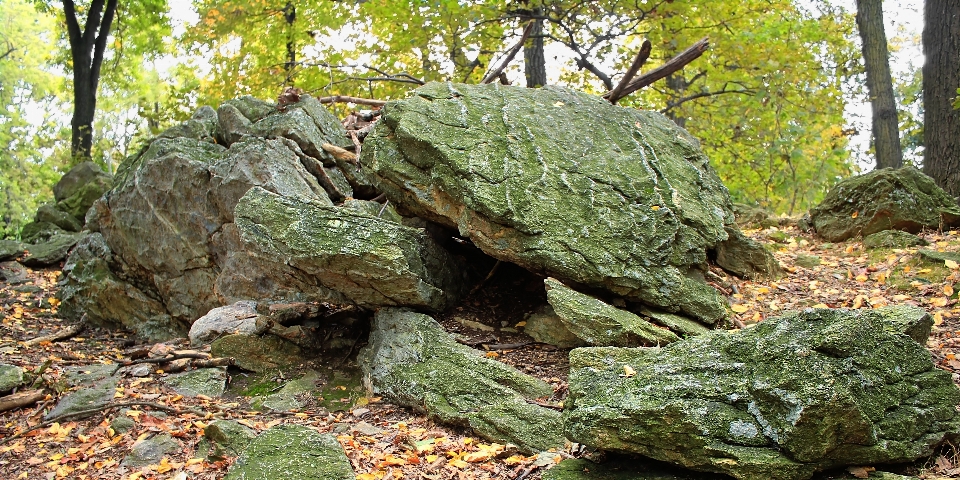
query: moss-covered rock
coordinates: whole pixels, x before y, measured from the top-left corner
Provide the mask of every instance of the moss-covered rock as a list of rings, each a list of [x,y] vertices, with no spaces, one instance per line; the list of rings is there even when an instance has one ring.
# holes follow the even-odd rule
[[[914,234],[897,230],[885,230],[864,237],[863,243],[866,248],[906,248],[920,246],[926,246],[930,243]]]
[[[458,262],[422,230],[411,228],[347,208],[338,208],[274,194],[260,188],[253,188],[240,200],[235,211],[237,225],[246,244],[316,278],[326,287],[342,293],[354,303],[367,306],[409,306],[440,310],[454,301],[464,289],[462,276],[454,269]]]
[[[476,351],[458,343],[433,319],[425,315],[394,308],[383,308],[376,313],[369,343],[359,354],[358,361],[364,373],[364,381],[376,393],[395,403],[423,411],[438,422],[471,428],[482,437],[502,443],[512,443],[530,453],[564,445],[559,413],[532,403],[534,399],[551,395],[553,391],[549,385],[502,363],[483,357]]]
[[[214,368],[204,368],[171,375],[163,379],[163,383],[169,385],[177,392],[183,395],[194,397],[200,395],[204,395],[208,397],[218,397],[224,393],[226,386],[227,375],[225,367],[216,367]]]
[[[54,235],[45,241],[30,245],[26,247],[27,254],[19,261],[26,266],[33,268],[40,268],[52,265],[57,264],[67,258],[67,254],[74,245],[76,245],[83,235],[79,233],[63,233]]]
[[[850,238],[868,235],[885,230],[901,230],[915,233],[924,228],[933,229],[946,228],[960,224],[960,205],[930,178],[912,166],[908,166],[898,169],[880,169],[841,181],[829,191],[822,202],[810,211],[811,222],[818,235],[831,242],[839,242]]]
[[[53,205],[45,204],[39,207],[36,213],[35,220],[38,222],[46,222],[51,223],[68,232],[79,232],[83,226],[83,220],[63,211],[56,209]]]
[[[236,457],[240,455],[246,446],[250,444],[257,436],[256,431],[235,421],[229,420],[213,420],[204,429],[204,444],[198,447],[198,452],[202,453],[206,452],[206,458],[212,461],[222,460],[229,457]]]
[[[727,192],[694,138],[658,113],[614,106],[600,97],[554,87],[535,89],[486,85],[431,83],[416,90],[410,98],[387,103],[377,125],[365,141],[361,162],[376,178],[377,185],[392,201],[413,214],[456,229],[489,255],[568,282],[598,288],[666,310],[680,311],[710,325],[726,315],[725,301],[702,280],[708,250],[727,237],[724,226],[733,222],[732,209]]]
[[[230,334],[222,337],[214,341],[211,345],[211,354],[216,357],[229,357],[234,358],[236,366],[254,372],[259,372],[297,363],[304,359],[304,352],[296,345],[273,335]]]
[[[678,336],[667,329],[658,327],[639,316],[628,311],[619,309],[588,295],[575,291],[553,278],[546,278],[545,283],[548,301],[567,329],[590,346],[650,346],[663,345],[679,340]]]
[[[19,366],[4,364],[0,364],[0,396],[24,384],[24,378],[23,371]]]
[[[179,451],[183,448],[181,444],[168,433],[161,433],[161,434],[139,440],[132,446],[130,453],[122,460],[121,465],[129,467],[141,467],[149,465],[159,464],[165,456]]]
[[[569,440],[604,449],[631,452],[698,470],[729,474],[739,479],[806,480],[816,471],[848,465],[906,462],[931,454],[939,443],[960,434],[960,394],[949,374],[935,367],[926,349],[918,342],[924,322],[916,310],[809,310],[766,321],[737,333],[718,332],[702,335],[657,349],[582,348],[571,351],[570,393],[564,414],[564,428]]]
[[[334,435],[322,434],[311,428],[297,425],[279,425],[269,429],[261,434],[249,444],[228,471],[225,480],[259,480],[278,479],[319,480],[354,480],[355,476],[349,461]]]
[[[752,279],[762,278],[777,279],[782,273],[779,263],[773,255],[761,244],[746,236],[736,228],[727,226],[728,239],[718,243],[714,250],[714,261],[723,269],[741,278]]]

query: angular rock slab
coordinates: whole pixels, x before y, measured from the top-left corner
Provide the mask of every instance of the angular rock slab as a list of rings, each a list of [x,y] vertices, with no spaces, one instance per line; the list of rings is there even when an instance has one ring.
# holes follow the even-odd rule
[[[224,335],[231,334],[255,334],[258,330],[256,323],[258,315],[256,309],[257,303],[253,301],[240,301],[230,305],[214,308],[198,319],[192,324],[188,335],[192,345],[196,346],[211,342]]]
[[[915,233],[923,229],[942,229],[960,224],[960,205],[930,178],[912,166],[907,166],[899,169],[880,169],[841,181],[830,190],[820,204],[810,210],[811,223],[819,236],[831,242],[837,242],[860,236],[865,236],[885,230],[902,230]]]
[[[546,278],[545,283],[548,301],[569,331],[591,346],[615,346],[620,347],[665,345],[681,338],[667,329],[661,328],[628,311],[619,309],[588,295],[575,291],[553,278]]]
[[[528,403],[534,399],[551,395],[553,391],[549,385],[501,363],[483,357],[476,351],[454,341],[435,320],[426,315],[393,308],[383,308],[376,313],[369,343],[359,354],[358,361],[364,374],[364,382],[375,392],[400,405],[424,411],[438,422],[471,428],[479,435],[492,441],[515,444],[525,451],[536,452],[564,445],[559,412]]]
[[[225,480],[255,480],[278,479],[318,480],[353,480],[355,475],[342,447],[333,435],[319,433],[314,429],[297,425],[279,425],[269,429],[261,434],[249,444],[227,473]]]
[[[585,348],[571,351],[570,393],[564,414],[564,428],[569,440],[604,449],[631,452],[698,470],[723,473],[742,479],[792,480],[809,478],[816,471],[842,466],[905,462],[929,455],[939,443],[960,433],[960,393],[947,373],[935,367],[927,350],[900,330],[907,329],[916,334],[923,318],[912,311],[810,310],[766,321],[737,333],[712,332],[656,349]],[[625,366],[637,372],[631,376]]]
[[[456,260],[423,231],[380,219],[351,209],[335,207],[274,194],[260,188],[252,188],[238,203],[235,212],[237,225],[245,242],[265,254],[278,258],[280,262],[317,278],[324,286],[342,293],[354,303],[369,306],[410,306],[441,310],[457,298],[463,287],[460,275],[455,269]]]
[[[734,222],[728,193],[693,137],[660,114],[617,107],[599,97],[557,88],[530,89],[492,85],[433,83],[417,89],[411,98],[388,103],[377,126],[365,140],[361,163],[376,177],[376,184],[395,203],[421,217],[456,228],[487,254],[563,280],[602,289],[661,308],[681,312],[710,325],[725,316],[725,301],[701,279],[706,266],[706,251],[727,237],[723,225]]]

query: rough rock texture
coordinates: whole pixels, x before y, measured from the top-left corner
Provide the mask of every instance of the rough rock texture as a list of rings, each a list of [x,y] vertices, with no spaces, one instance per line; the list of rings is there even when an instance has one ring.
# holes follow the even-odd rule
[[[655,462],[646,462],[642,459],[630,458],[619,458],[599,464],[587,460],[568,458],[544,472],[541,476],[542,480],[721,480],[716,475],[666,468],[662,464],[650,465]]]
[[[929,177],[913,167],[909,166],[898,169],[883,169],[874,171],[842,181],[832,188],[821,203],[810,211],[811,222],[818,235],[831,242],[843,241],[852,237],[865,236],[881,231],[895,229],[915,233],[924,228],[937,229],[960,225],[960,206]]]
[[[256,309],[256,302],[250,301],[240,301],[231,305],[214,308],[193,323],[188,334],[192,345],[196,346],[210,342],[224,335],[237,333],[250,334],[257,332],[256,320],[258,315]]]
[[[62,397],[54,408],[44,416],[44,420],[51,420],[74,414],[81,411],[99,408],[107,404],[113,399],[118,381],[117,377],[108,377],[93,385],[81,388]],[[89,417],[97,414],[96,411],[78,416],[70,416],[71,421]]]
[[[557,88],[530,89],[492,85],[433,83],[417,89],[410,98],[388,103],[377,126],[365,140],[361,164],[375,175],[377,185],[396,205],[421,217],[456,228],[489,255],[560,279],[598,288],[712,324],[725,315],[725,300],[701,279],[709,250],[728,237],[723,227],[734,222],[728,194],[694,138],[660,114],[613,106],[599,97]]]
[[[19,366],[4,364],[0,364],[0,395],[11,391],[11,390],[20,386],[24,383],[23,371]]]
[[[167,433],[161,433],[161,434],[143,439],[136,442],[129,453],[120,464],[129,467],[138,467],[159,464],[164,457],[183,448],[182,444]]]
[[[564,445],[559,412],[532,404],[529,400],[552,395],[552,388],[544,382],[523,374],[502,363],[484,358],[474,350],[459,344],[447,334],[437,322],[428,316],[394,308],[382,308],[376,314],[368,345],[359,354],[358,361],[364,374],[364,382],[376,393],[395,403],[425,412],[439,422],[471,428],[480,436],[501,443],[512,443],[527,451],[535,452]]]
[[[739,277],[749,279],[764,278],[777,279],[782,273],[781,267],[775,257],[761,244],[746,236],[736,228],[727,227],[728,238],[717,245],[714,251],[714,260],[721,268]]]
[[[293,479],[304,480],[354,480],[355,476],[349,461],[341,446],[333,435],[319,433],[314,429],[297,425],[279,425],[269,429],[261,434],[249,444],[228,471],[225,480]]]
[[[28,253],[20,262],[24,265],[33,268],[40,268],[56,264],[66,259],[69,251],[81,239],[82,235],[78,233],[64,233],[51,236],[47,241],[27,246]]]
[[[571,351],[570,393],[564,414],[564,429],[569,440],[609,450],[632,452],[695,469],[728,474],[741,479],[807,479],[816,471],[839,466],[905,462],[931,454],[935,445],[960,433],[960,416],[955,407],[960,401],[960,393],[947,373],[935,367],[926,348],[899,330],[905,328],[922,337],[923,311],[911,308],[866,311],[810,310],[766,321],[737,333],[719,332],[702,335],[658,349],[581,348]]]
[[[13,240],[0,240],[0,261],[4,261],[17,258],[23,255],[24,245],[20,242]]]
[[[526,324],[523,331],[532,337],[535,341],[552,345],[562,348],[572,348],[584,346],[589,346],[587,342],[571,332],[562,319],[557,315],[552,306],[545,305],[526,319]]]
[[[226,458],[239,456],[243,450],[257,435],[255,430],[232,420],[215,420],[204,428],[204,438],[196,450],[201,453],[206,452],[206,458],[212,461],[222,460]]]
[[[35,217],[35,222],[46,222],[51,223],[68,232],[79,232],[83,226],[82,220],[70,214],[57,209],[52,205],[46,204],[40,206],[37,211]]]
[[[26,282],[28,278],[27,269],[17,261],[5,261],[0,263],[0,280],[1,280],[11,285],[14,285]]]
[[[203,368],[189,371],[168,376],[162,379],[163,383],[169,385],[178,393],[187,396],[196,397],[194,396],[203,395],[214,398],[218,397],[224,393],[226,387],[227,373],[225,368],[217,367],[213,368]]]
[[[266,335],[262,336],[241,334],[230,334],[222,337],[214,341],[211,346],[211,354],[215,357],[231,357],[235,359],[237,367],[256,372],[261,372],[296,363],[302,360],[304,355],[301,349],[296,345],[273,335]]]
[[[551,278],[546,278],[545,283],[548,301],[569,331],[588,344],[594,346],[615,346],[619,347],[664,345],[679,340],[678,336],[667,329],[661,328],[630,312],[616,308],[595,298],[576,291]]]
[[[54,197],[56,202],[56,210],[70,214],[82,223],[88,209],[92,206],[93,202],[111,188],[113,176],[103,171],[99,166],[92,162],[87,161],[75,166],[62,177],[53,188]]]
[[[866,248],[905,248],[919,246],[926,246],[930,243],[916,235],[898,230],[887,230],[864,236],[863,243]]]
[[[43,242],[55,235],[67,233],[62,229],[53,223],[47,222],[38,222],[34,221],[24,225],[21,231],[21,238],[23,242],[31,244]]]
[[[440,311],[455,299],[463,288],[454,258],[438,245],[423,231],[380,219],[351,209],[343,209],[298,199],[280,196],[259,188],[253,188],[241,199],[236,208],[236,222],[244,241],[264,254],[282,259],[285,264],[315,277],[325,286],[342,293],[354,304],[374,307],[382,305],[422,307]]]

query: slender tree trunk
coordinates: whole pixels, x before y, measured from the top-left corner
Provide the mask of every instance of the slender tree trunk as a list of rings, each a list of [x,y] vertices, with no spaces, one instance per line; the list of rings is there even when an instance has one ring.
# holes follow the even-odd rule
[[[71,153],[76,162],[90,158],[93,140],[93,121],[96,109],[97,92],[107,39],[117,7],[117,0],[100,0],[92,0],[89,6],[83,30],[81,30],[73,0],[62,0],[73,62],[74,84],[74,111],[72,123]]]
[[[899,168],[903,164],[896,105],[888,59],[887,39],[885,35],[881,0],[856,0],[857,10],[856,19],[862,44],[862,51],[866,69],[867,87],[870,98],[872,111],[872,138],[877,160],[876,168]]]
[[[524,46],[524,58],[526,85],[529,89],[543,86],[547,84],[547,77],[545,63],[544,43],[543,34],[543,19],[536,18],[528,40]],[[542,14],[542,8],[538,7],[533,10],[533,16],[537,17]]]
[[[926,0],[924,4],[924,19],[925,23],[922,40],[925,57],[923,72],[924,134],[924,172],[935,180],[937,184],[953,196],[960,196],[960,111],[953,108],[960,86],[960,4],[955,0]]]
[[[296,47],[296,43],[294,39],[294,34],[293,25],[296,20],[296,9],[292,2],[288,2],[283,9],[284,16],[288,27],[287,32],[288,40],[286,44],[287,56],[287,62],[285,62],[285,69],[287,73],[285,84],[292,85],[295,68],[297,64]]]

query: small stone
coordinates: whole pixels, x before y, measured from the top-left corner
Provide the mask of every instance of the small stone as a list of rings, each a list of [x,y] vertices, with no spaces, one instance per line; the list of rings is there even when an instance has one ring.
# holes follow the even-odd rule
[[[136,425],[135,421],[131,418],[126,416],[118,416],[110,422],[110,426],[116,433],[121,434],[126,432],[132,429]]]
[[[214,341],[211,347],[211,354],[215,357],[231,357],[235,359],[235,365],[240,368],[251,371],[260,372],[300,362],[304,359],[304,354],[300,348],[293,344],[273,335],[267,335],[259,336],[253,335],[234,334],[222,337]]]
[[[221,396],[224,392],[226,387],[226,380],[227,376],[225,367],[217,367],[213,368],[204,368],[186,372],[171,375],[163,379],[163,382],[170,386],[177,392],[183,395],[194,397],[201,395],[214,398]]]
[[[74,414],[81,411],[94,409],[102,407],[108,404],[114,397],[115,389],[118,383],[118,379],[114,377],[104,379],[98,383],[90,387],[86,387],[68,394],[61,398],[55,407],[43,418],[46,420],[53,420],[68,415]],[[79,416],[71,417],[71,420],[76,420],[91,417],[99,412],[90,412]]]
[[[160,463],[164,456],[168,455],[174,452],[182,449],[182,445],[168,434],[164,433],[138,441],[133,446],[130,453],[124,458],[121,464],[128,467],[139,467],[156,464]]]
[[[0,395],[24,384],[23,370],[17,366],[5,364],[0,364]]]
[[[821,265],[821,259],[819,256],[803,254],[797,254],[795,261],[795,265],[805,268],[812,269]]]

